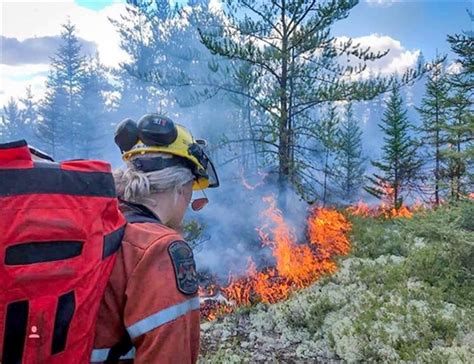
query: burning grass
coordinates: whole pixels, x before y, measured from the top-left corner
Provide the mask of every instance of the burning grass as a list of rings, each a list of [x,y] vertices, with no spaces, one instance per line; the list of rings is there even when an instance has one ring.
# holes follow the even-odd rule
[[[298,243],[295,233],[285,220],[282,213],[276,206],[276,202],[273,197],[265,197],[264,201],[268,206],[262,213],[262,217],[266,220],[266,224],[257,230],[263,246],[270,248],[276,265],[259,270],[253,260],[249,259],[246,276],[242,277],[230,276],[228,283],[225,287],[220,288],[216,285],[202,289],[202,306],[201,313],[204,318],[210,320],[214,319],[223,313],[229,313],[239,306],[253,304],[258,302],[267,303],[275,303],[288,298],[290,294],[296,290],[309,286],[322,276],[336,271],[335,256],[348,254],[350,247],[350,243],[347,235],[351,228],[350,222],[339,212],[331,209],[315,208],[310,213],[307,222],[307,241],[303,244]],[[220,295],[226,299],[217,301],[210,297]]]
[[[379,219],[351,216],[352,228],[350,235],[352,243],[350,256],[340,261],[336,272],[321,279],[307,288],[276,304],[259,304],[241,308],[219,320],[203,323],[202,328],[202,350],[200,363],[281,362],[336,362],[473,363],[474,358],[474,269],[472,264],[474,257],[474,229],[472,221],[474,206],[472,200],[459,203],[444,205],[435,210],[417,213],[410,219]]]

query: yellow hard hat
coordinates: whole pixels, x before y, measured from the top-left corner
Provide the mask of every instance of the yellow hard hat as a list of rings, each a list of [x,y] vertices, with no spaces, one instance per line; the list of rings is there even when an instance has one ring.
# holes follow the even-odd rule
[[[194,190],[217,187],[219,186],[218,176],[211,161],[203,149],[205,142],[201,140],[195,140],[190,132],[183,126],[175,123],[167,117],[157,114],[146,114],[136,123],[130,119],[123,120],[118,126],[115,135],[115,141],[121,150],[123,161],[130,161],[139,170],[148,172],[165,168],[176,165],[184,165],[190,168],[195,177],[193,186]],[[135,156],[145,155],[149,153],[163,153],[170,154],[174,158],[140,158]]]

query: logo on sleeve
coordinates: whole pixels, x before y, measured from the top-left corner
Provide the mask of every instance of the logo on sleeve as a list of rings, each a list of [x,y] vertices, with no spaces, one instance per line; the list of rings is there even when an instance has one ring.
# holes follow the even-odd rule
[[[178,290],[187,295],[195,294],[198,290],[198,280],[195,263],[192,250],[186,242],[182,241],[175,241],[170,245],[168,249],[175,271]]]

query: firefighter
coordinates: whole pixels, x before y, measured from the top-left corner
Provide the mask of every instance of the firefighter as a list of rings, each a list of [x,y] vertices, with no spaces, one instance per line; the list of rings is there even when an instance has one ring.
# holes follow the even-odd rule
[[[179,231],[185,211],[190,203],[193,191],[218,186],[219,182],[213,165],[204,151],[202,141],[196,141],[187,129],[167,118],[156,114],[147,114],[136,123],[128,118],[118,125],[115,141],[121,150],[123,159],[126,163],[126,168],[115,172],[117,192],[121,201],[121,209],[128,222],[120,250],[100,307],[96,329],[96,336],[91,361],[111,363],[130,359],[135,363],[193,363],[197,361],[199,349],[200,321],[197,274],[192,250],[184,240]],[[208,198],[193,200],[192,207],[196,210],[202,208]]]

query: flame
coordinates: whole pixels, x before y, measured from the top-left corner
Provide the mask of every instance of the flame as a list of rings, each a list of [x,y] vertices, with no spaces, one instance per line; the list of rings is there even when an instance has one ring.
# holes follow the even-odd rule
[[[378,206],[369,206],[366,202],[360,201],[356,204],[346,208],[346,212],[352,215],[364,217],[372,217],[376,218],[381,217],[386,219],[401,218],[410,218],[413,216],[413,212],[418,211],[425,208],[424,204],[419,201],[417,201],[410,207],[403,205],[398,208],[393,207],[394,192],[394,188],[387,183],[384,183],[382,189],[384,192],[382,196],[382,203]]]
[[[353,215],[365,217],[373,216],[373,210],[369,207],[370,206],[361,200],[357,202],[357,204],[350,206],[346,209],[347,212]]]
[[[229,277],[228,285],[220,289],[233,306],[221,304],[211,309],[207,308],[202,314],[207,320],[215,319],[219,314],[231,312],[239,305],[248,305],[256,302],[273,303],[286,299],[294,291],[308,286],[317,280],[322,275],[335,272],[336,268],[333,258],[337,255],[346,255],[350,249],[350,242],[346,235],[351,230],[351,225],[343,215],[335,210],[330,209],[318,208],[312,210],[307,221],[308,225],[308,240],[306,244],[298,244],[295,233],[286,222],[281,211],[276,206],[276,200],[272,197],[265,197],[264,201],[269,205],[262,213],[262,217],[266,219],[267,223],[257,230],[263,246],[269,247],[275,260],[275,266],[266,268],[259,271],[254,261],[249,259],[245,277]]]

